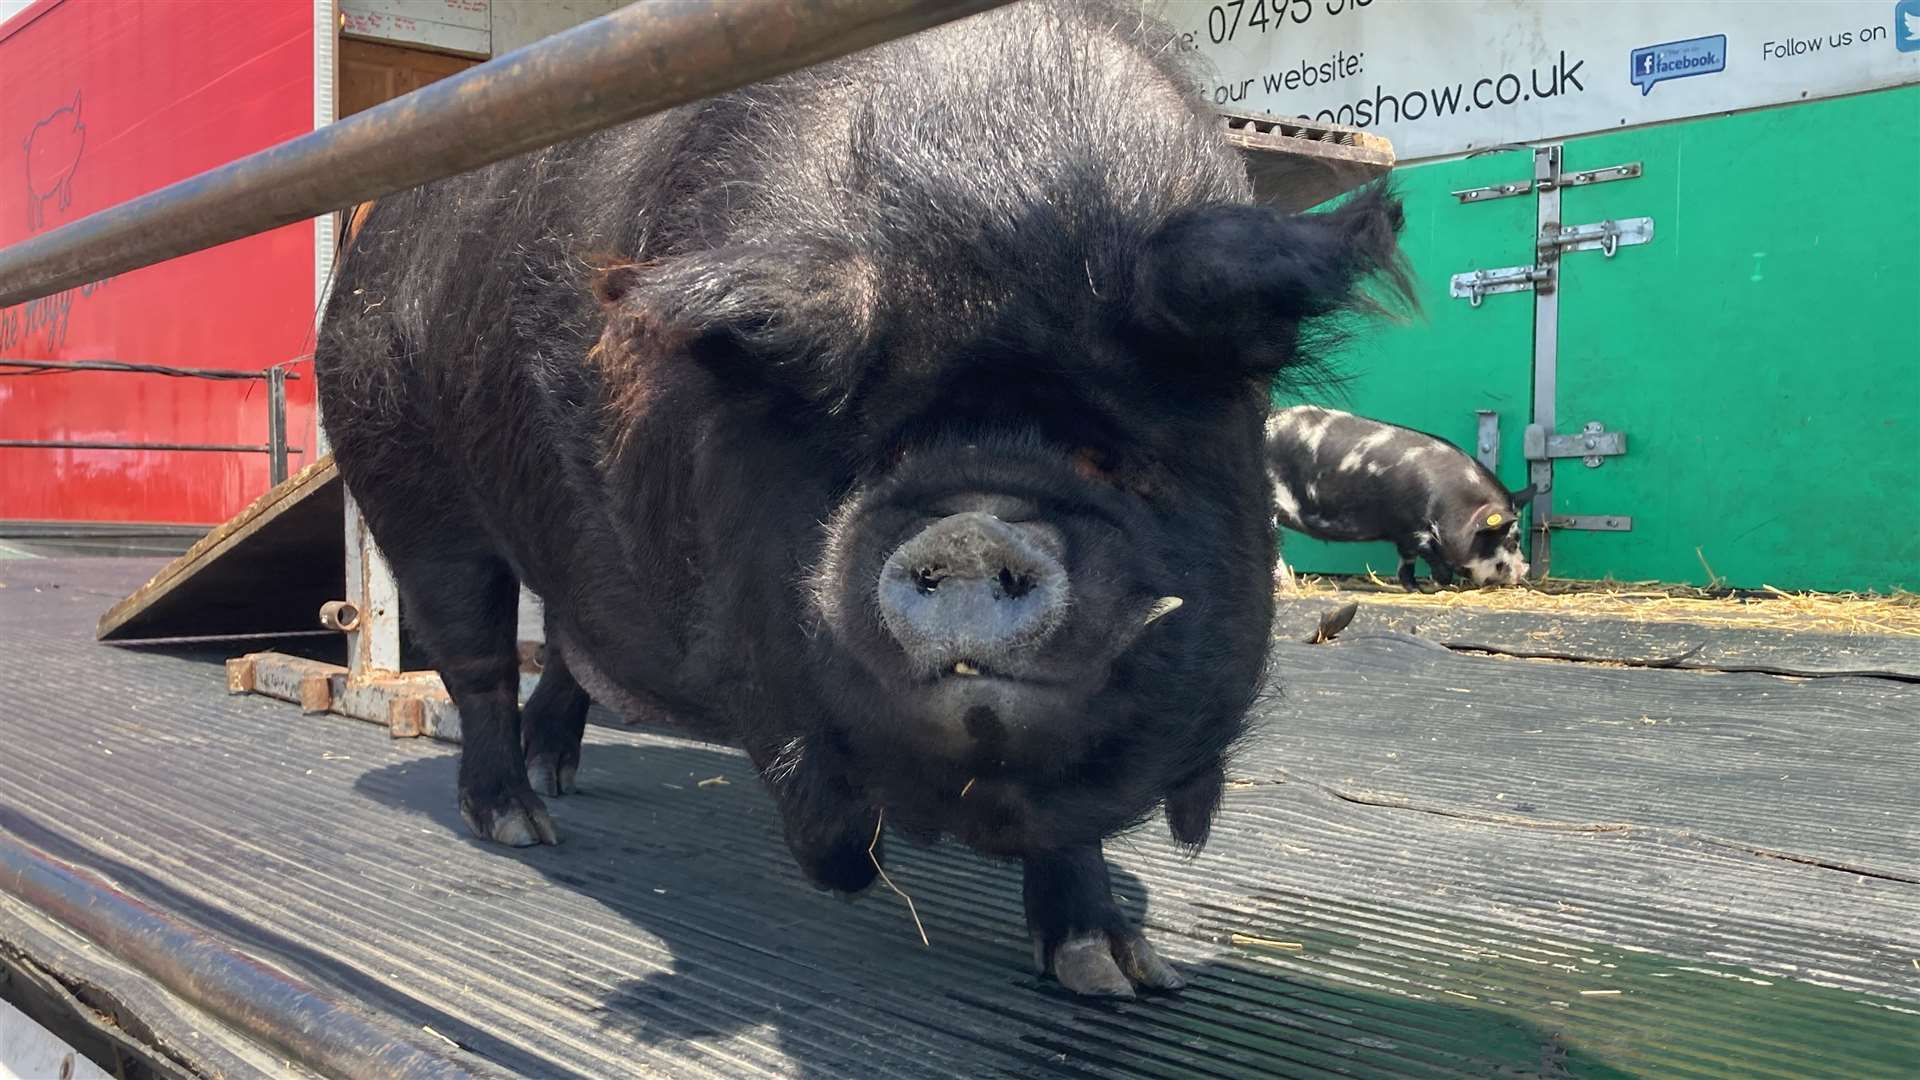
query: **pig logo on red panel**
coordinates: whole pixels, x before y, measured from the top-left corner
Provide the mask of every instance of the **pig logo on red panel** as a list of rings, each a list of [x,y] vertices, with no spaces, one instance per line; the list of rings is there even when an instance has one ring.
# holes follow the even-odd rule
[[[57,199],[57,208],[64,212],[71,204],[73,175],[81,158],[84,147],[86,130],[81,118],[81,94],[77,89],[71,103],[60,107],[34,125],[24,142],[28,192],[27,206],[29,231],[38,231],[45,224],[46,202]]]

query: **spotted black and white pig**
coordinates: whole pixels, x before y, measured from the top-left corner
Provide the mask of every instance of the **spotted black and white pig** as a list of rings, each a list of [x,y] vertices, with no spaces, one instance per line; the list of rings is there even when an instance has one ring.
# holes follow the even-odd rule
[[[1335,541],[1392,541],[1399,554],[1398,578],[1408,591],[1417,591],[1416,559],[1425,559],[1436,583],[1446,587],[1457,575],[1473,586],[1520,584],[1529,568],[1521,551],[1518,512],[1532,497],[1531,487],[1510,493],[1485,466],[1448,442],[1419,431],[1316,406],[1302,405],[1275,411],[1266,422],[1267,462],[1279,525],[1319,539]]]
[[[1373,187],[1328,214],[1291,215],[1253,204],[1246,168],[1195,94],[1173,33],[1126,3],[1024,3],[378,202],[351,238],[315,357],[326,426],[342,473],[398,579],[404,613],[449,689],[462,719],[458,804],[476,834],[512,846],[558,841],[545,800],[574,790],[589,697],[742,743],[779,808],[791,854],[818,886],[855,894],[875,882],[875,834],[951,838],[1023,865],[1027,922],[1040,966],[1079,993],[1122,996],[1180,981],[1114,903],[1101,842],[1164,807],[1176,838],[1198,848],[1222,797],[1222,762],[1264,681],[1275,547],[1261,446],[1269,382],[1309,366],[1302,329],[1357,303],[1379,271],[1400,287],[1397,201]],[[544,599],[548,663],[524,711],[516,704],[515,595],[521,583]]]

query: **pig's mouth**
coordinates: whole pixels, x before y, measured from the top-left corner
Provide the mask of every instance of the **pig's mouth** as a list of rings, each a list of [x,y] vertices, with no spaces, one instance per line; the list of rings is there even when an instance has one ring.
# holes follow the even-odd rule
[[[962,656],[946,663],[921,680],[923,686],[935,688],[950,685],[957,690],[997,684],[1007,684],[1039,690],[1067,691],[1078,685],[1088,690],[1087,681],[1059,677],[1046,671],[1045,666],[1027,662],[999,663]],[[1132,648],[1154,623],[1185,605],[1184,597],[1165,595],[1132,605],[1134,614],[1126,617],[1107,645],[1105,661],[1110,661]]]
[[[1098,632],[1079,631],[1057,651],[1043,649],[1033,656],[1007,655],[991,658],[965,654],[884,682],[892,716],[881,738],[912,753],[927,764],[1011,783],[1022,777],[1045,777],[1084,760],[1110,720],[1094,705],[1153,627],[1185,604],[1181,597],[1146,597],[1119,606],[1119,619],[1101,619]]]
[[[949,767],[997,775],[1018,772],[1073,752],[1069,734],[1079,726],[1072,722],[1098,687],[1100,677],[1079,679],[995,672],[992,668],[960,660],[946,671],[897,689],[892,695],[900,710],[894,733],[919,755],[947,763]]]
[[[1125,716],[1127,696],[1147,671],[1176,672],[1205,600],[1176,584],[1186,576],[1163,564],[1158,540],[1164,525],[1135,493],[1083,476],[1060,444],[1022,439],[923,448],[847,495],[826,524],[820,558],[808,580],[811,609],[817,621],[814,680],[833,700],[830,722],[859,756],[876,762],[911,763],[916,774],[963,782],[977,776],[1047,786],[1094,757]]]

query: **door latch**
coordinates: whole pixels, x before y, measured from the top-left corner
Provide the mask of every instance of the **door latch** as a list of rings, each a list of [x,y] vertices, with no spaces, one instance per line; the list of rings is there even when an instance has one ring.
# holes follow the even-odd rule
[[[1545,292],[1555,275],[1550,267],[1528,265],[1488,270],[1478,270],[1456,275],[1450,281],[1450,295],[1455,298],[1468,298],[1472,307],[1479,307],[1486,295],[1529,290],[1539,287]]]
[[[1645,244],[1653,237],[1654,228],[1651,217],[1638,217],[1574,226],[1549,224],[1542,229],[1537,246],[1541,254],[1590,250],[1601,250],[1607,258],[1612,258],[1619,247]]]
[[[1599,468],[1606,457],[1623,455],[1627,452],[1626,435],[1621,432],[1608,432],[1600,421],[1589,421],[1579,434],[1551,434],[1541,424],[1529,424],[1523,433],[1523,449],[1525,458],[1530,461],[1541,461],[1579,457],[1588,468]]]

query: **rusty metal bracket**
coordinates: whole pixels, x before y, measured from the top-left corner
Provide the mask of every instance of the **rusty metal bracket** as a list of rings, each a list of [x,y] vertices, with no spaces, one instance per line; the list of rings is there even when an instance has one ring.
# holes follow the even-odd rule
[[[461,739],[458,712],[437,675],[430,672],[375,672],[355,679],[345,667],[278,653],[262,652],[227,660],[228,691],[233,694],[254,693],[299,704],[306,715],[334,714],[384,726],[394,738],[431,737],[457,742]]]

